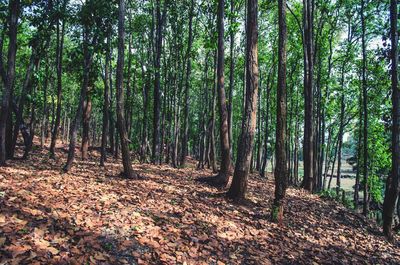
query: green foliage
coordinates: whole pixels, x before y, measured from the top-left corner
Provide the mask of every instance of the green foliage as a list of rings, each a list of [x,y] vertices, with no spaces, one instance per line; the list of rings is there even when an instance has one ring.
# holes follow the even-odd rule
[[[319,195],[321,198],[330,199],[337,199],[337,197],[336,190],[332,189],[324,189],[326,190],[322,190],[319,194]]]
[[[370,175],[368,178],[368,185],[369,191],[372,201],[376,203],[381,204],[383,203],[383,187],[384,187],[382,179],[376,175]]]

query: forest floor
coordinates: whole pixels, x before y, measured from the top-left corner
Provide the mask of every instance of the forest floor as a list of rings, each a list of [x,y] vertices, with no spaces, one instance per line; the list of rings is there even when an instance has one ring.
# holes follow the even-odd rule
[[[110,159],[104,168],[98,167],[99,153],[92,151],[90,161],[77,161],[69,174],[62,174],[61,169],[66,157],[65,151],[59,149],[55,160],[48,160],[48,151],[36,147],[30,159],[9,161],[9,167],[0,168],[0,264],[292,264],[400,264],[400,245],[392,245],[385,241],[378,227],[361,216],[333,201],[327,201],[298,189],[288,189],[284,224],[279,225],[269,221],[270,209],[274,193],[272,180],[265,181],[253,175],[249,181],[248,204],[238,205],[225,199],[224,192],[198,182],[196,178],[212,175],[211,171],[196,171],[193,163],[184,169],[175,169],[166,165],[160,166],[134,164],[134,168],[143,178],[139,180],[128,180],[117,177],[121,169],[121,162]]]

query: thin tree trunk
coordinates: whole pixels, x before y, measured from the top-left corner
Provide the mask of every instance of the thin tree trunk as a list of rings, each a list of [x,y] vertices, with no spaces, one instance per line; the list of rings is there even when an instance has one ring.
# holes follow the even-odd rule
[[[334,156],[332,166],[331,173],[328,185],[328,190],[330,190],[331,186],[331,184],[333,177],[335,167],[338,151],[338,141],[340,140],[336,139],[335,138],[335,142],[334,142],[336,146],[334,148],[335,152],[334,150]]]
[[[56,143],[58,136],[61,117],[62,89],[62,70],[63,48],[64,44],[65,24],[65,18],[62,22],[61,35],[60,30],[59,21],[57,21],[57,50],[56,54],[57,76],[57,108],[56,112],[55,125],[53,129],[50,148],[50,157],[53,158],[55,157],[55,149]],[[68,0],[64,0],[64,5],[63,9],[64,11]]]
[[[48,60],[46,63],[45,70],[45,74],[43,84],[43,114],[41,128],[41,148],[44,148],[45,142],[46,141],[48,118],[48,107],[47,100],[48,94],[47,96],[48,90],[49,71]]]
[[[359,100],[360,104],[359,115],[359,128],[358,132],[357,151],[357,169],[355,182],[354,191],[354,202],[356,212],[358,210],[359,202],[359,188],[360,184],[361,162],[362,134],[362,129],[363,123],[362,125],[363,120],[362,99],[362,91],[360,91],[360,95]]]
[[[273,82],[274,84],[275,68],[271,67],[267,80],[267,89],[266,102],[265,129],[263,157],[262,166],[261,165],[260,176],[265,179],[266,174],[265,176],[267,166],[268,158],[268,148],[269,126],[270,100],[270,96],[272,88]],[[271,77],[271,73],[272,75],[272,80],[270,83]],[[271,61],[274,62],[274,59]]]
[[[91,91],[87,91],[86,98],[84,102],[83,110],[82,129],[82,141],[81,150],[82,160],[86,160],[88,159],[89,139],[89,134],[90,124],[91,114],[92,104],[91,95]],[[91,85],[88,87],[92,87],[92,83]],[[92,80],[89,81],[92,82]]]
[[[215,111],[216,99],[216,92],[217,84],[216,80],[217,64],[217,54],[215,51],[214,60],[214,68],[213,87],[213,91],[211,105],[211,109],[210,107],[211,113],[210,134],[210,162],[212,167],[213,173],[217,172],[216,154],[215,133],[215,115],[216,109]]]
[[[338,198],[340,196],[341,182],[341,177],[342,151],[343,137],[344,125],[345,99],[344,94],[342,94],[341,99],[341,103],[340,122],[339,128],[338,143],[338,149],[337,153],[338,159],[338,163],[336,181],[336,194]],[[343,76],[342,75],[342,80],[343,80]],[[344,73],[341,74],[343,75]]]
[[[107,158],[107,138],[109,131],[109,107],[110,109],[109,103],[110,105],[109,98],[109,84],[108,80],[109,74],[109,62],[111,58],[110,49],[110,36],[108,36],[107,41],[106,59],[105,63],[104,84],[104,89],[103,110],[103,119],[102,130],[101,151],[100,166],[104,166],[104,164]]]
[[[166,5],[164,2],[164,7],[163,14],[161,14],[160,0],[156,0],[156,17],[157,21],[156,36],[155,50],[154,71],[155,76],[154,83],[154,108],[153,131],[152,159],[152,163],[157,164],[161,163],[160,144],[160,124],[161,102],[160,79],[161,66],[160,68],[160,62],[162,50],[162,33],[163,23],[165,15],[166,9]]]
[[[364,185],[364,198],[363,213],[366,217],[369,211],[368,178],[368,118],[367,85],[366,72],[367,64],[365,34],[366,27],[364,15],[365,1],[361,0],[361,8],[360,12],[361,16],[362,43],[362,80],[363,102],[363,112],[364,118],[363,137],[363,155],[364,161],[363,165]]]
[[[258,92],[258,102],[257,106],[259,115],[258,114],[257,121],[257,140],[256,159],[256,170],[259,172],[261,168],[261,163],[262,149],[262,141],[261,137],[262,133],[262,126],[261,103],[261,89],[259,89]],[[260,87],[262,87],[261,74],[260,76]]]
[[[86,26],[83,32],[84,36],[83,51],[84,55],[83,76],[83,80],[81,88],[79,104],[74,118],[70,130],[70,140],[69,147],[68,156],[66,164],[63,168],[64,172],[68,172],[71,168],[75,157],[75,149],[77,138],[78,127],[82,118],[82,116],[84,105],[84,101],[86,100],[87,92],[89,81],[89,75],[93,58],[89,50],[89,30]]]
[[[229,95],[227,108],[228,114],[228,131],[229,139],[230,153],[231,159],[233,156],[233,117],[232,113],[233,109],[233,102],[234,80],[235,63],[234,54],[234,50],[235,34],[234,29],[230,30],[230,60],[229,83]],[[235,2],[236,1],[232,0],[230,2],[230,13],[231,11],[230,18],[231,18],[230,22],[231,26],[233,26],[235,22]]]
[[[182,146],[181,152],[180,163],[181,167],[184,167],[186,162],[186,158],[188,154],[188,150],[189,118],[190,96],[190,78],[192,65],[191,62],[191,54],[193,38],[193,30],[192,28],[194,12],[194,7],[195,3],[194,0],[191,0],[191,5],[189,13],[189,29],[188,44],[186,56],[187,63],[186,74],[185,94],[184,115],[183,125]]]
[[[314,53],[313,40],[313,0],[303,0],[303,17],[304,39],[304,95],[305,118],[304,121],[304,144],[303,148],[304,166],[304,174],[303,187],[310,192],[313,191],[315,182],[314,180],[313,163],[314,156],[313,152],[314,144],[314,121],[313,117],[314,113],[313,102],[313,77],[314,73],[313,60]]]

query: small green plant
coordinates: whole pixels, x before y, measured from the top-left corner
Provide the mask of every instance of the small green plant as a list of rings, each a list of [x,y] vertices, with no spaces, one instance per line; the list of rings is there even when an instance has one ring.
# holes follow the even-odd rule
[[[342,188],[340,191],[340,195],[338,196],[336,192],[336,189],[330,189],[328,190],[324,190],[319,193],[319,195],[321,198],[339,201],[340,202],[347,208],[354,208],[354,203],[351,198],[344,195],[343,197],[343,194],[344,190]]]
[[[24,228],[20,229],[18,232],[21,234],[28,234],[29,233],[28,229]]]
[[[328,190],[324,190],[319,193],[319,195],[321,198],[330,199],[336,199],[337,197],[336,191],[334,189],[330,189]]]
[[[273,222],[277,222],[279,217],[279,207],[275,206],[274,204],[272,207],[272,215],[271,217]]]
[[[111,251],[113,247],[113,245],[109,242],[108,242],[104,244],[104,249]]]

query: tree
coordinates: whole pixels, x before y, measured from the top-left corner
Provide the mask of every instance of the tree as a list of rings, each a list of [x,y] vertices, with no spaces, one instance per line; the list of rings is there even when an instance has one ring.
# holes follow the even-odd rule
[[[10,0],[9,3],[8,32],[9,36],[8,54],[7,57],[7,69],[6,74],[2,74],[4,83],[4,88],[1,107],[0,120],[0,166],[4,166],[6,163],[7,154],[6,147],[6,128],[10,113],[10,105],[12,100],[13,90],[15,75],[16,55],[17,51],[17,40],[18,20],[20,13],[20,0]],[[1,73],[6,70],[1,69]],[[0,60],[4,60],[1,57]]]
[[[368,186],[368,106],[367,80],[366,72],[367,68],[367,57],[366,52],[365,31],[366,29],[364,13],[365,11],[365,0],[361,0],[361,8],[360,12],[361,16],[361,23],[362,37],[361,35],[362,43],[362,80],[363,102],[363,177],[364,181],[363,198],[364,203],[363,204],[363,213],[366,217],[369,211]]]
[[[228,183],[229,177],[229,172],[231,167],[230,152],[229,130],[228,121],[228,113],[227,108],[225,91],[224,84],[224,11],[225,5],[224,0],[219,0],[218,3],[217,24],[218,30],[218,43],[217,50],[218,48],[217,59],[217,86],[219,107],[220,117],[220,139],[221,159],[221,163],[219,172],[215,180],[216,184],[224,186]]]
[[[110,37],[107,37],[107,45],[105,58],[104,75],[103,79],[104,83],[103,109],[102,132],[101,148],[101,152],[100,165],[103,166],[107,158],[106,150],[107,144],[107,138],[110,126],[109,119],[110,109],[109,111],[110,106],[109,91],[109,68],[111,57],[110,41]]]
[[[163,26],[165,18],[166,6],[166,2],[164,2],[164,10],[162,15],[161,13],[160,0],[156,0],[156,19],[157,23],[156,30],[155,54],[154,67],[155,71],[154,86],[154,108],[153,131],[152,161],[154,163],[161,163],[160,136],[160,122],[161,102],[160,79],[160,70],[161,72],[160,62],[162,50],[162,42]]]
[[[122,175],[126,178],[131,179],[136,179],[137,177],[132,168],[132,166],[129,149],[129,142],[127,132],[125,126],[124,108],[123,85],[123,78],[124,56],[124,47],[125,29],[124,25],[125,17],[125,0],[119,0],[118,25],[118,55],[116,75],[116,90],[117,96],[116,95],[117,114],[117,123],[118,131],[120,136],[122,159],[124,171]]]
[[[392,112],[392,163],[391,173],[388,176],[386,183],[386,188],[383,209],[383,231],[388,240],[393,241],[393,235],[392,226],[395,204],[399,194],[400,166],[400,93],[398,84],[398,29],[397,22],[398,18],[397,5],[397,0],[390,0],[390,22],[391,44],[391,77],[392,99],[392,103],[393,107]]]
[[[185,97],[184,112],[183,130],[182,141],[182,147],[180,161],[181,166],[184,167],[186,162],[186,157],[188,154],[188,149],[189,119],[189,115],[190,97],[189,92],[190,94],[190,79],[192,64],[191,57],[193,38],[193,25],[194,7],[195,3],[194,0],[191,0],[191,5],[189,13],[189,26],[188,43],[186,57],[187,62],[186,71]]]
[[[246,58],[247,62],[246,67],[246,85],[245,106],[242,123],[241,134],[238,145],[237,158],[232,183],[227,195],[230,199],[241,200],[245,199],[247,188],[247,181],[249,173],[255,132],[257,109],[258,83],[259,72],[258,71],[258,0],[247,0],[247,12],[246,39]]]
[[[61,22],[57,21],[57,50],[56,55],[57,77],[57,106],[55,123],[52,134],[50,149],[50,157],[53,158],[55,157],[55,148],[58,135],[61,117],[62,99],[62,64],[64,43],[65,27],[65,17],[62,21],[61,32],[59,23]],[[62,10],[59,11],[64,15],[65,10],[68,3],[68,1],[64,0]]]
[[[278,65],[278,78],[277,101],[276,130],[276,134],[275,155],[276,159],[275,176],[275,197],[272,209],[272,220],[282,222],[283,216],[283,208],[282,201],[285,196],[288,178],[287,160],[286,151],[286,118],[287,114],[286,105],[286,43],[287,39],[286,16],[286,0],[279,0],[278,4],[279,28]]]
[[[314,144],[314,121],[313,117],[314,115],[313,104],[314,106],[313,97],[313,84],[314,66],[313,61],[314,55],[313,24],[314,19],[313,14],[313,5],[314,1],[310,0],[303,0],[303,30],[304,70],[304,106],[305,110],[304,129],[304,142],[303,146],[304,166],[304,174],[303,187],[309,191],[313,191],[315,181],[314,180],[313,164],[314,156],[313,148]]]

